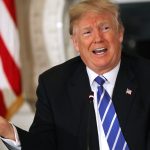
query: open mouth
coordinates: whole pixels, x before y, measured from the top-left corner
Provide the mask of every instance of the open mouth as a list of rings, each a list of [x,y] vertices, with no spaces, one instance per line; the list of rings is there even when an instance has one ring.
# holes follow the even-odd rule
[[[93,50],[93,53],[98,55],[103,54],[107,51],[107,48],[97,48]]]

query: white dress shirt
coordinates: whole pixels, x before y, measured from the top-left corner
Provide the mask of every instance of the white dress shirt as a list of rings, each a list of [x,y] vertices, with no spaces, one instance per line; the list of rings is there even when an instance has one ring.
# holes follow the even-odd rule
[[[99,144],[101,150],[109,150],[109,149],[106,138],[105,137],[101,121],[100,119],[98,110],[97,105],[97,90],[98,84],[93,80],[99,75],[97,74],[87,67],[87,71],[91,88],[94,93],[94,106],[96,118],[98,134]],[[107,91],[109,94],[111,98],[112,96],[112,95],[116,79],[120,65],[120,62],[114,69],[102,75],[107,79],[107,83],[106,81],[103,86]],[[9,148],[13,150],[21,150],[21,145],[17,131],[15,127],[16,126],[13,126],[15,134],[16,141],[11,140],[2,138],[1,139],[5,142],[8,147]]]
[[[97,104],[97,91],[98,83],[93,80],[99,75],[97,74],[87,67],[87,71],[88,75],[91,88],[94,93],[94,101],[93,99],[94,105],[95,113],[97,125],[98,134],[98,138],[99,142],[100,150],[109,150],[109,145],[108,147],[107,139],[105,137],[104,131],[102,125],[99,114]],[[102,75],[108,80],[104,83],[103,87],[104,85],[104,87],[107,91],[111,98],[112,96],[112,95],[114,87],[116,80],[117,75],[119,70],[120,64],[120,62],[114,69]]]

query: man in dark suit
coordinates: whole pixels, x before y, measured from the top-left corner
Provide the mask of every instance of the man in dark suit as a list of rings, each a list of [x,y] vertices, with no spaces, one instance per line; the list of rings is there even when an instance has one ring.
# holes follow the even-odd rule
[[[107,150],[111,149],[118,150],[150,150],[150,96],[149,92],[150,78],[150,62],[138,57],[129,55],[121,52],[121,46],[123,38],[124,29],[119,17],[118,6],[108,1],[102,1],[98,0],[92,1],[88,0],[79,3],[73,6],[70,10],[70,33],[75,49],[79,52],[80,56],[74,58],[60,65],[53,67],[42,74],[39,78],[39,84],[37,90],[38,101],[37,99],[35,118],[29,132],[24,131],[16,126],[20,141],[20,145],[18,145],[18,149],[29,150],[43,150],[89,150]],[[99,86],[95,79],[98,76],[105,79],[104,88],[108,92],[109,98],[114,106],[115,110],[114,120],[108,122],[111,122],[108,130],[109,134],[105,135],[105,129],[103,125],[103,121],[99,114],[100,111],[97,105],[97,88]],[[14,131],[11,125],[6,122],[3,118],[0,118],[0,135],[6,138],[15,139],[14,135]],[[109,137],[115,121],[117,117],[119,122],[117,133],[112,140],[112,149],[109,141]],[[123,143],[118,143],[120,137],[123,139]],[[107,116],[108,108],[104,115]],[[3,128],[8,129],[4,132]]]

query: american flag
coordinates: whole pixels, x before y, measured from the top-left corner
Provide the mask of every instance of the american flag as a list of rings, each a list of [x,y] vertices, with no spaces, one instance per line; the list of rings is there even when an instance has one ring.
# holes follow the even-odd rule
[[[7,118],[8,120],[14,114],[21,105],[23,101],[22,95],[21,80],[21,76],[19,55],[19,40],[17,24],[16,17],[15,0],[0,0],[0,115]]]

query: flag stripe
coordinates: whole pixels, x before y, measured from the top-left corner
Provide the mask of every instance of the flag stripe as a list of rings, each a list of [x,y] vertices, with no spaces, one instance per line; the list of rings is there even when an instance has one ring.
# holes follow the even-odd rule
[[[9,82],[11,87],[16,95],[20,95],[21,93],[21,77],[19,68],[18,68],[13,59],[9,53],[5,45],[1,36],[0,34],[0,46],[1,44],[0,50],[0,54],[2,61],[3,68]]]
[[[15,1],[13,0],[2,0],[6,6],[9,12],[9,13],[14,21],[17,26],[15,11],[16,13],[15,7],[14,3],[15,5]]]
[[[21,105],[23,101],[22,94],[21,80],[20,65],[20,57],[19,52],[20,48],[19,41],[19,37],[18,33],[16,17],[15,10],[15,0],[0,0],[0,51],[0,73],[2,82],[0,82],[0,115],[1,115],[8,119],[18,110]]]
[[[6,107],[4,103],[4,100],[3,95],[1,89],[0,91],[0,114],[1,116],[5,116],[6,112]]]
[[[0,17],[0,33],[2,37],[4,43],[8,50],[10,54],[13,58],[15,62],[18,66],[20,66],[19,55],[19,47],[20,49],[19,40],[18,31],[12,18],[7,9],[2,0],[0,0],[0,12],[1,10]]]

